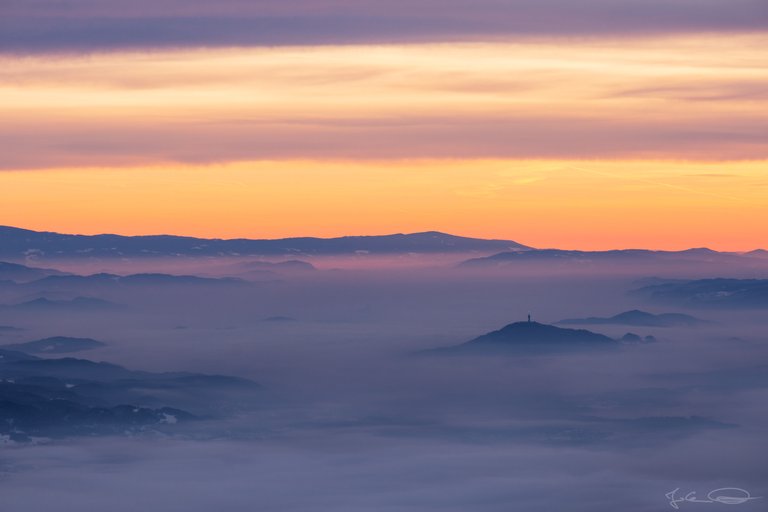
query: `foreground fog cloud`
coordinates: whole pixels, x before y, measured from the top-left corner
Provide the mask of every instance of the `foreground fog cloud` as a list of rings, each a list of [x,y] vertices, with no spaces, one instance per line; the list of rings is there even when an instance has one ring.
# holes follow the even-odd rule
[[[359,433],[292,438],[274,442],[100,440],[6,452],[5,466],[37,467],[36,471],[8,474],[1,478],[5,505],[11,509],[42,510],[52,507],[65,512],[105,508],[119,512],[135,511],[202,512],[213,510],[261,510],[342,512],[388,510],[415,512],[479,510],[493,512],[516,510],[543,511],[564,507],[575,512],[586,512],[617,507],[634,512],[662,510],[669,506],[663,495],[678,486],[705,494],[719,479],[711,460],[705,461],[705,478],[689,473],[687,478],[656,460],[651,471],[648,460],[660,456],[643,452],[616,454],[588,450],[514,446],[486,446],[444,441],[401,441]],[[671,466],[720,440],[716,437],[705,440],[707,444],[687,443],[668,452]],[[756,490],[760,480],[745,473],[730,476],[742,486]],[[743,512],[762,510],[757,502],[738,507]],[[46,492],[30,492],[43,486]]]

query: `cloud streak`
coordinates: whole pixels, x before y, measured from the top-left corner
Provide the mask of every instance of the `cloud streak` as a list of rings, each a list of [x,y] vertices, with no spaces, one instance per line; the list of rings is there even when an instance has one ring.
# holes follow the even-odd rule
[[[22,169],[112,165],[148,165],[165,162],[204,164],[234,161],[311,159],[334,160],[462,159],[642,158],[661,159],[671,156],[696,160],[741,159],[761,159],[766,157],[766,145],[763,134],[768,132],[768,122],[760,116],[724,122],[715,116],[704,118],[700,128],[683,121],[641,122],[595,118],[523,117],[511,118],[459,118],[446,116],[398,120],[376,118],[355,120],[311,119],[278,120],[270,122],[228,120],[189,123],[168,121],[134,125],[95,120],[81,123],[61,122],[49,127],[24,122],[0,131],[0,136],[11,150],[3,155],[2,166],[6,169]]]
[[[84,52],[181,47],[312,45],[473,40],[484,40],[501,38],[683,33],[698,32],[748,32],[764,30],[768,19],[768,6],[760,0],[627,0],[620,2],[601,0],[574,2],[567,0],[448,0],[392,1],[385,4],[371,0],[356,0],[279,2],[274,0],[248,2],[229,0],[221,2],[141,1],[131,3],[93,0],[24,2],[15,0],[4,4],[4,14],[0,23],[0,49],[6,52]]]
[[[759,49],[766,38],[749,35],[727,43],[711,38],[657,38],[599,44],[587,41],[564,48],[556,43],[434,45],[253,49],[103,55],[91,57],[2,59],[0,112],[7,122],[0,130],[3,146],[1,168],[10,169],[74,166],[148,164],[163,162],[202,163],[267,159],[531,158],[681,158],[703,160],[760,159],[768,155],[766,118],[758,113],[768,99],[761,91],[768,89],[768,75]]]

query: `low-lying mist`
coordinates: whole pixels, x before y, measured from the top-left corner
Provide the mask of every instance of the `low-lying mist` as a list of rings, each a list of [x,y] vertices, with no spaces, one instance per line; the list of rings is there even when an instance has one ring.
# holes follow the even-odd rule
[[[193,420],[102,436],[65,435],[21,441],[5,434],[0,455],[0,487],[8,510],[143,510],[498,511],[604,510],[655,511],[671,506],[665,493],[696,491],[702,499],[712,490],[731,486],[749,491],[752,497],[768,495],[764,451],[768,429],[768,345],[765,309],[680,308],[631,293],[651,277],[695,279],[697,272],[596,271],[531,269],[478,271],[439,259],[419,265],[342,265],[344,261],[308,260],[316,268],[260,265],[229,258],[225,260],[116,262],[60,265],[59,270],[89,274],[103,271],[120,276],[142,273],[205,276],[211,280],[174,280],[156,276],[126,279],[32,281],[0,284],[0,326],[0,343],[6,345],[57,336],[96,339],[106,345],[65,356],[106,362],[153,375],[169,372],[232,376],[256,382],[259,386],[227,388],[195,381],[194,391],[134,383],[120,391],[138,407],[174,406],[195,416]],[[617,351],[525,354],[425,355],[424,350],[458,345],[514,322],[553,324],[567,318],[607,317],[635,309],[656,313],[682,312],[704,321],[698,326],[578,325],[617,340],[629,332],[656,340],[648,343],[621,343]],[[764,499],[741,502],[739,511],[763,510]],[[106,301],[110,307],[68,302],[79,296]],[[29,304],[42,296],[53,302]],[[132,373],[130,379],[157,378]],[[46,360],[63,356],[35,354]]]

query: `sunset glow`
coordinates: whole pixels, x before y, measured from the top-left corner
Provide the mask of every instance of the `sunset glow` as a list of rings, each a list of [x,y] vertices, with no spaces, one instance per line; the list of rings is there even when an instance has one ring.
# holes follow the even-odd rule
[[[673,249],[706,244],[738,251],[766,244],[760,232],[739,229],[753,218],[768,218],[768,162],[766,158],[768,63],[764,34],[722,37],[697,34],[638,38],[552,39],[488,42],[136,51],[75,55],[6,55],[0,61],[0,108],[3,118],[2,224],[78,233],[118,232],[124,234],[173,233],[212,237],[323,236],[437,230],[467,235],[515,239],[531,245],[590,248],[641,246]]]
[[[734,512],[758,512],[768,500],[768,412],[768,0],[0,0],[0,512],[62,512],[606,512],[718,512],[718,504],[738,505]]]
[[[448,161],[321,162],[317,161],[264,161],[214,165],[68,169],[6,172],[1,174],[5,222],[35,229],[92,234],[114,231],[127,234],[170,233],[208,237],[277,238],[291,236],[341,236],[351,233],[385,233],[439,230],[481,237],[513,238],[530,245],[542,247],[607,248],[639,246],[674,249],[696,246],[716,233],[716,249],[746,250],[761,243],[761,234],[741,228],[768,216],[768,183],[763,162],[583,161],[545,160],[466,160]]]

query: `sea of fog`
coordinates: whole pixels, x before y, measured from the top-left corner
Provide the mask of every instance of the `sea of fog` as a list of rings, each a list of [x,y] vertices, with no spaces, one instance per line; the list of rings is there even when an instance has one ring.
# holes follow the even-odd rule
[[[690,310],[650,302],[629,293],[646,274],[581,272],[470,272],[447,265],[410,267],[406,265],[343,268],[320,261],[318,271],[252,279],[243,286],[155,286],[49,291],[50,297],[97,296],[122,307],[104,311],[0,311],[0,322],[23,330],[0,333],[2,345],[52,336],[88,337],[106,342],[105,347],[70,355],[151,372],[183,371],[236,376],[257,381],[261,387],[214,402],[204,394],[177,406],[202,418],[170,429],[108,436],[77,436],[10,444],[0,448],[0,510],[17,511],[334,511],[589,512],[607,510],[646,512],[670,509],[758,511],[768,506],[768,410],[768,318],[763,310]],[[628,345],[612,352],[498,356],[425,357],[422,350],[455,345],[528,317],[547,324],[566,318],[613,315],[631,309],[692,314],[711,323],[695,327],[585,326],[616,339],[628,332],[657,338],[655,343]],[[236,270],[209,262],[183,265],[185,275],[238,275]],[[0,290],[2,303],[15,303],[41,295],[27,288],[7,287]],[[149,270],[173,272],[167,261]],[[108,270],[128,273],[116,263]]]

